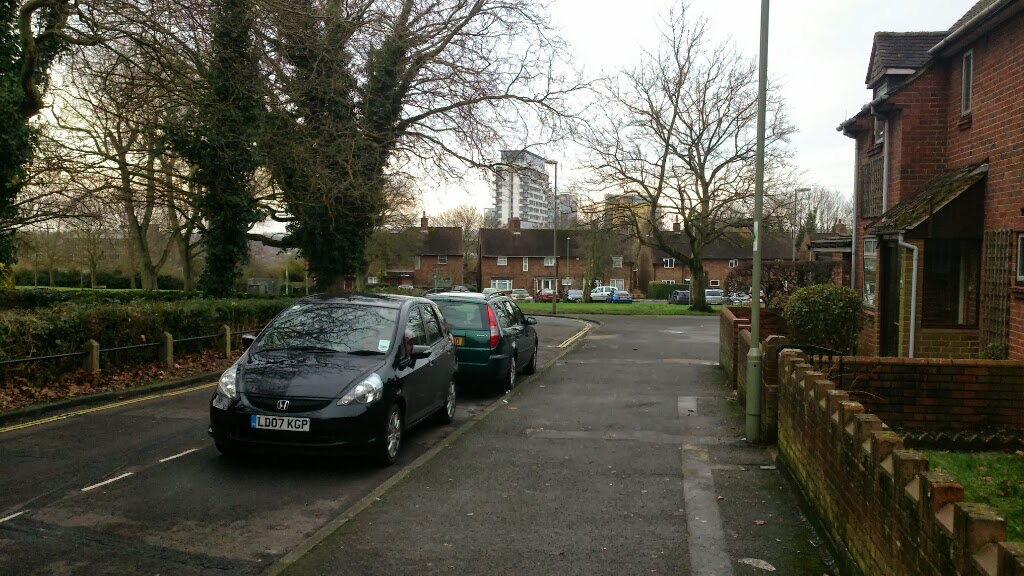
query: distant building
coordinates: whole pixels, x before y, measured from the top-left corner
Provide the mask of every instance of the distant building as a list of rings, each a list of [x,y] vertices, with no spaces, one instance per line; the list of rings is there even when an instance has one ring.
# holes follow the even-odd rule
[[[524,229],[550,227],[554,213],[554,201],[544,158],[525,150],[502,150],[501,155],[502,166],[495,173],[494,194],[494,208],[489,211],[495,220],[504,224],[517,217]]]

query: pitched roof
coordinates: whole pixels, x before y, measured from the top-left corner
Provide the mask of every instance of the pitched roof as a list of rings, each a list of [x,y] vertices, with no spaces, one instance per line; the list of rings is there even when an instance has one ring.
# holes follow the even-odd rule
[[[534,257],[551,256],[556,242],[552,229],[524,229],[517,231],[504,228],[484,229],[479,230],[480,253],[481,257]],[[557,230],[557,252],[562,257],[566,249],[566,240],[569,239],[569,255],[579,254],[585,247],[581,240],[590,234],[610,234],[609,232],[596,230]],[[613,255],[626,257],[626,261],[631,261],[632,249],[632,242],[629,237],[621,234],[614,234]]]
[[[463,235],[463,229],[460,227],[429,227],[425,231],[421,228],[414,228],[409,230],[419,230],[424,238],[424,242],[419,254],[424,255],[443,255],[458,256],[464,254]]]
[[[957,21],[950,27],[949,32],[954,32],[960,28],[983,11],[1000,0],[979,0]]]
[[[885,73],[886,69],[895,68],[918,70],[928,62],[930,57],[928,51],[946,37],[947,31],[939,32],[875,32],[871,55],[865,81],[868,86]]]
[[[703,260],[751,260],[753,256],[752,238],[749,232],[731,231],[725,233],[705,247],[702,254]],[[763,239],[762,250],[762,258],[766,260],[787,259],[791,257],[793,249],[792,236],[782,232],[768,232]],[[670,242],[685,253],[691,253],[688,238],[681,232],[670,232]],[[653,256],[657,259],[672,257],[662,250],[655,250]]]
[[[902,232],[916,227],[987,175],[989,164],[981,163],[940,174],[922,186],[915,195],[903,200],[882,215],[874,228],[874,234]]]

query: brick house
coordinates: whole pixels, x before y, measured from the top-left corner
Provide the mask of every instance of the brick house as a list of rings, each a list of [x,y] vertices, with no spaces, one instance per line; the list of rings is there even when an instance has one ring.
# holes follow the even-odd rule
[[[946,32],[875,33],[866,80],[873,100],[838,128],[856,142],[854,253],[851,284],[861,293],[869,319],[861,336],[860,355],[967,358],[987,350],[1017,359],[1024,358],[1024,199],[1024,97],[1024,0],[980,0]]]
[[[631,291],[635,289],[635,267],[631,240],[625,236],[604,231],[572,229],[555,231],[551,229],[522,229],[517,218],[512,218],[508,228],[483,228],[479,234],[479,253],[480,289],[489,287],[501,289],[523,288],[533,293],[541,289],[550,289],[560,285],[559,289],[584,289],[585,278],[595,245],[591,240],[593,234],[613,235],[601,248],[602,257],[609,260],[596,280],[602,285],[612,285]],[[557,243],[558,276],[554,275],[556,258],[553,254]]]
[[[411,284],[417,287],[446,287],[464,283],[465,270],[463,232],[462,227],[431,227],[425,213],[418,228],[412,228],[392,234],[388,241],[396,245],[394,261],[384,264],[375,261],[369,266],[366,281],[366,285],[385,284],[393,286]],[[382,267],[385,271],[382,278],[379,272]]]
[[[852,253],[852,236],[844,223],[840,220],[831,231],[806,233],[803,238],[797,252],[798,259],[823,262],[836,262],[840,264],[837,268],[833,277],[833,282],[838,285],[847,286],[851,285]]]
[[[703,249],[703,263],[708,280],[707,288],[724,288],[731,269],[743,262],[753,261],[752,240],[749,231],[728,231]],[[688,283],[692,275],[688,267],[678,262],[665,251],[654,249],[652,253],[651,261],[652,271],[650,275],[651,281],[675,284]],[[792,256],[792,238],[784,233],[771,232],[767,234],[762,247],[762,260],[789,260]],[[684,253],[690,253],[688,238],[681,232],[679,224],[674,222],[670,240]]]

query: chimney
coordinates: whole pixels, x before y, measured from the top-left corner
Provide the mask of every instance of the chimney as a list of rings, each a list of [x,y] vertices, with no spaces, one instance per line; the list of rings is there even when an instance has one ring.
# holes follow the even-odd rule
[[[509,223],[509,229],[515,231],[520,231],[521,227],[521,222],[519,217],[511,217]]]
[[[836,224],[834,225],[833,230],[835,234],[843,236],[848,235],[849,232],[846,226],[842,220],[838,220]]]
[[[425,230],[428,229],[428,218],[425,211],[424,211],[422,216],[421,219],[421,229]]]
[[[673,224],[673,231],[676,232],[680,232],[681,228],[680,224],[678,220],[675,220]]]

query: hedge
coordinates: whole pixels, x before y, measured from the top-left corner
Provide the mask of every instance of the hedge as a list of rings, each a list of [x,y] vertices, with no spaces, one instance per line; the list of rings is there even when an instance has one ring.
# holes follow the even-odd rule
[[[650,281],[647,286],[646,298],[651,299],[663,299],[667,300],[673,291],[678,290],[688,290],[689,286],[685,284],[669,284],[662,282]]]
[[[178,290],[126,290],[94,289],[70,290],[56,290],[48,288],[37,289],[0,290],[0,310],[17,308],[28,309],[38,308],[71,302],[108,303],[126,303],[138,300],[169,302],[204,298],[201,292],[186,292]],[[241,293],[235,297],[241,299],[260,299],[287,298],[280,295],[260,295]]]
[[[119,270],[111,271],[101,270],[96,272],[96,280],[98,285],[111,289],[129,289],[132,285],[132,278]],[[14,275],[15,284],[19,286],[34,286],[36,281],[43,287],[49,286],[50,276],[48,270],[40,270],[36,273],[24,266],[16,266]],[[76,270],[54,270],[53,281],[55,287],[67,287],[76,288],[81,287],[84,282],[86,288],[90,282],[89,275]],[[160,289],[178,290],[183,289],[184,285],[183,279],[170,275],[158,275],[157,284]],[[135,273],[135,286],[141,286],[141,274]]]
[[[103,349],[157,341],[164,331],[171,333],[176,339],[215,334],[225,323],[235,330],[262,326],[294,300],[284,298],[235,300],[198,299],[175,302],[136,300],[125,303],[67,302],[59,306],[38,309],[32,313],[21,310],[0,312],[0,360],[78,352],[87,340],[95,339]]]
[[[832,285],[812,285],[797,290],[789,299],[783,311],[783,316],[795,342],[820,346],[846,353],[855,352],[859,332],[863,324],[864,316],[860,297],[856,291],[848,287]]]

